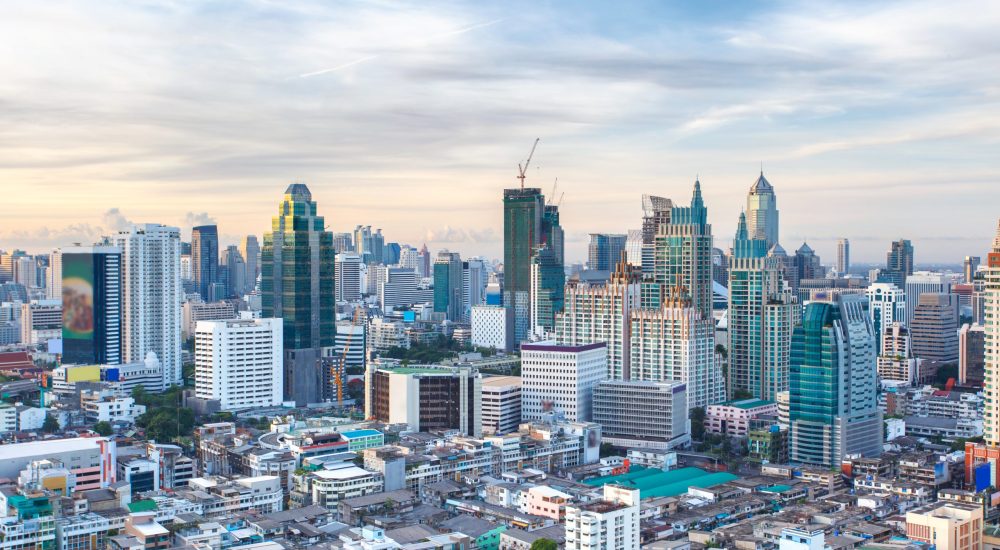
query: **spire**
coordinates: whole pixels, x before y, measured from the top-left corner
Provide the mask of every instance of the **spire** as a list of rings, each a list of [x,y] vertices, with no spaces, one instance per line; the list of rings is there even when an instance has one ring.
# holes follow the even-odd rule
[[[772,186],[765,177],[762,168],[759,177],[752,185],[750,190],[750,194],[759,194],[768,193],[773,194],[774,190]]]
[[[748,239],[748,235],[746,223],[746,217],[745,212],[741,211],[738,222],[737,233],[736,231],[736,241]]]

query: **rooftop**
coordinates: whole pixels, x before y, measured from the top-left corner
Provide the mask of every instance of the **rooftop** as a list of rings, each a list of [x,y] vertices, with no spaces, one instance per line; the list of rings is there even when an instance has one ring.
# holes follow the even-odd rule
[[[774,405],[774,401],[768,401],[752,398],[753,399],[736,400],[725,402],[720,405],[733,407],[745,410]]]
[[[38,456],[47,456],[58,453],[93,450],[98,450],[101,443],[107,442],[107,438],[77,438],[43,440],[12,444],[0,445],[0,461],[11,460],[21,460]]]

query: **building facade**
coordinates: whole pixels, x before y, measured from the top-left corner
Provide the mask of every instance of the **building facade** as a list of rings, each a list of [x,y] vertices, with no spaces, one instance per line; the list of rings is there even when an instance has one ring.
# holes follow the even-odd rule
[[[282,323],[280,319],[266,318],[262,319],[207,321],[197,322],[195,333],[195,392],[198,398],[219,400],[222,410],[232,411],[279,406],[282,402]]]
[[[482,408],[482,434],[487,435],[503,435],[517,431],[522,420],[521,407],[521,378],[517,376],[491,376],[483,379],[481,404]]]
[[[477,437],[482,435],[481,407],[482,387],[482,376],[475,369],[458,367],[416,366],[393,368],[370,368],[366,374],[366,389],[368,397],[365,401],[366,417],[392,424],[406,424],[414,431],[457,430],[466,435]]]
[[[65,247],[60,254],[62,314],[63,362],[69,364],[117,364],[123,361],[122,339],[123,323],[122,298],[122,258],[121,249],[111,246]]]
[[[666,382],[611,380],[605,380],[596,385],[593,395],[593,421],[602,426],[602,441],[621,447],[661,449],[671,449],[688,445],[690,441],[686,384],[675,381]]]
[[[521,350],[522,402],[522,419],[526,421],[540,420],[548,413],[562,413],[567,421],[592,421],[593,388],[601,381],[607,379],[607,355],[605,343],[598,343],[578,346],[549,343],[522,344]]]

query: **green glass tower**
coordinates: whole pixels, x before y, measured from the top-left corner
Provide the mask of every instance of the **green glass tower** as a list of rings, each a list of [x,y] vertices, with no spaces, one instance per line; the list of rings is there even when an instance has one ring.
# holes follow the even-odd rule
[[[325,230],[324,218],[317,215],[317,207],[306,184],[294,183],[287,188],[277,216],[272,217],[272,232],[265,235],[262,250],[262,316],[283,318],[285,398],[302,405],[321,401],[330,397],[330,376],[322,361],[322,348],[334,346],[336,335],[334,265],[335,255],[332,233]]]
[[[554,330],[556,315],[562,312],[564,303],[565,271],[562,263],[558,260],[554,251],[548,245],[537,250],[532,259],[532,289],[531,330],[535,330],[540,327],[548,331]]]
[[[712,319],[712,262],[711,258],[713,243],[711,225],[707,223],[707,210],[702,197],[700,181],[695,181],[691,207],[672,206],[670,221],[659,226],[654,241],[653,286],[644,286],[643,307],[655,307],[667,297],[689,300],[692,306],[700,312],[704,319]]]
[[[464,311],[463,270],[463,265],[460,255],[445,250],[440,252],[433,265],[434,293],[434,312],[443,314],[444,318],[453,321],[459,321]]]
[[[533,253],[542,243],[544,231],[543,224],[543,215],[545,211],[544,198],[540,189],[536,188],[504,189],[504,289],[503,293],[504,307],[513,310],[514,328],[514,339],[517,344],[527,338],[530,329],[531,289],[531,261]],[[550,213],[547,223],[551,226],[553,219],[558,226],[558,216],[553,217]]]

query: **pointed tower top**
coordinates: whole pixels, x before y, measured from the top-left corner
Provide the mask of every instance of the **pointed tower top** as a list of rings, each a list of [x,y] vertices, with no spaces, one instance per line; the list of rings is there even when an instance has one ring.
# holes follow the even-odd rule
[[[751,194],[774,193],[773,187],[772,186],[765,177],[761,169],[760,175],[751,187],[750,192]]]
[[[736,240],[746,240],[748,237],[745,212],[741,211],[738,222],[738,225],[736,235]]]

